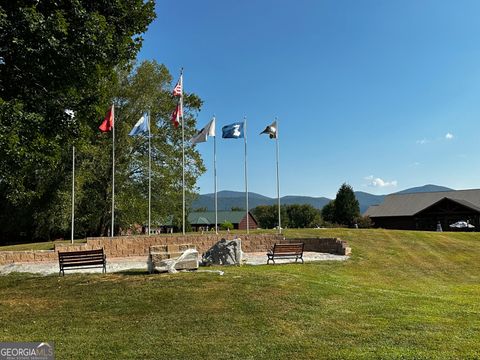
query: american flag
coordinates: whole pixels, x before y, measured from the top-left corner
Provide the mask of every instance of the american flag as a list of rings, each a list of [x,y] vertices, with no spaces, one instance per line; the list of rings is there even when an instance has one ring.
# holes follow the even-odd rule
[[[182,96],[183,78],[183,74],[181,74],[179,80],[176,85],[174,89],[173,90],[173,95],[176,96]]]
[[[179,126],[180,122],[180,117],[184,116],[183,115],[183,111],[181,101],[179,101],[174,111],[173,111],[171,120],[175,128],[176,128]]]

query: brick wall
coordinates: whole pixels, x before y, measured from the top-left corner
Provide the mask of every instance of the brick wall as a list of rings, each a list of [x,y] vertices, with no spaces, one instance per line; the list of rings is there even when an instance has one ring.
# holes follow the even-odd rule
[[[19,262],[58,261],[57,252],[89,250],[93,249],[104,248],[107,257],[115,257],[144,256],[148,255],[149,247],[155,245],[174,245],[191,244],[195,245],[199,253],[204,253],[219,240],[226,236],[212,234],[197,235],[173,236],[160,235],[144,236],[146,235],[132,236],[87,238],[87,243],[78,245],[65,245],[67,244],[55,245],[55,250],[21,251],[0,251],[0,264],[5,264]],[[305,242],[305,251],[327,252],[344,255],[350,255],[350,249],[345,241],[335,238],[322,238],[288,239],[284,240],[283,236],[270,234],[257,234],[249,235],[243,234],[239,236],[242,240],[242,250],[245,252],[265,252],[269,249],[277,242]],[[232,235],[227,238],[234,238]]]

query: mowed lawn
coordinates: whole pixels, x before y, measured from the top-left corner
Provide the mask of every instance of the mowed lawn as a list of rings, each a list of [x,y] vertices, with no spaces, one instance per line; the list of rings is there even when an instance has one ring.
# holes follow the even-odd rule
[[[443,233],[377,230],[324,229],[320,230],[286,230],[286,237],[339,237],[348,241],[353,250],[351,259],[345,262],[329,262],[267,266],[227,267],[223,277],[213,273],[180,273],[171,275],[149,274],[136,271],[118,274],[68,274],[64,277],[17,274],[0,277],[0,341],[54,341],[57,359],[377,359],[480,359],[480,233]]]

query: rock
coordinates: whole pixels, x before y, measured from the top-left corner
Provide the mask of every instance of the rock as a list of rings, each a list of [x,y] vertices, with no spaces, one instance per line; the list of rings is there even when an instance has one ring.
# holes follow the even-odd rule
[[[199,263],[199,256],[198,252],[195,248],[195,246],[189,245],[182,245],[179,247],[174,248],[181,251],[173,251],[169,252],[167,248],[160,248],[153,246],[151,247],[148,262],[148,268],[150,273],[153,273],[154,271],[175,273],[178,270],[189,270],[198,269]]]
[[[222,239],[213,246],[203,255],[202,260],[203,265],[240,265],[242,260],[241,239],[237,239],[231,240]]]

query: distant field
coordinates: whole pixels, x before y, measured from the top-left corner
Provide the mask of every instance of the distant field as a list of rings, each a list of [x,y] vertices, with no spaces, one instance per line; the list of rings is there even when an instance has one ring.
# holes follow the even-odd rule
[[[181,273],[173,275],[150,275],[136,271],[118,274],[96,275],[39,276],[20,274],[0,276],[0,341],[55,341],[57,359],[386,359],[480,359],[480,235],[476,233],[445,233],[375,230],[331,229],[313,230],[286,230],[286,237],[339,237],[348,241],[353,250],[352,258],[345,262],[232,267],[224,268],[225,276],[208,273]]]

